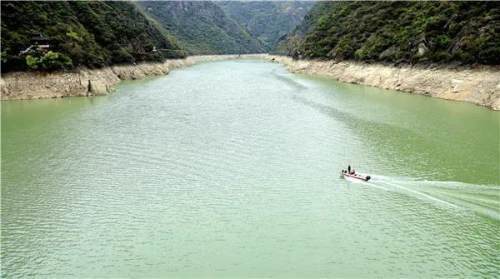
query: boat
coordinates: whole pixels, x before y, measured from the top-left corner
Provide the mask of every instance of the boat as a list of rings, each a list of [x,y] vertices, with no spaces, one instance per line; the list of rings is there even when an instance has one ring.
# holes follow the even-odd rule
[[[342,169],[341,177],[345,178],[346,179],[350,178],[363,181],[368,181],[372,178],[368,175],[365,176],[357,173],[348,173],[347,171],[343,170]]]

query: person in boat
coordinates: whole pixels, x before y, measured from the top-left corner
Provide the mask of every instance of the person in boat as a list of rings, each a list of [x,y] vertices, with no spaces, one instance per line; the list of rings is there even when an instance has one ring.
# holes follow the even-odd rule
[[[355,174],[355,170],[353,168],[352,169],[350,165],[348,165],[347,173],[353,175]]]

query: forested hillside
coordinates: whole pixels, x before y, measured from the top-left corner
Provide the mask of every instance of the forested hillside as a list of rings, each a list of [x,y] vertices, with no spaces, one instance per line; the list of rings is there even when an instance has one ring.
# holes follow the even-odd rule
[[[142,1],[137,3],[143,10],[160,24],[164,28],[178,39],[179,43],[184,47],[192,54],[219,54],[252,53],[263,52],[264,48],[260,42],[249,34],[245,28],[240,25],[231,18],[215,3],[206,1]]]
[[[280,46],[286,48],[290,55],[301,58],[316,58],[341,60],[348,59],[367,61],[381,61],[395,63],[452,63],[456,62],[464,64],[500,64],[500,2],[462,2],[440,1],[438,2],[321,2],[316,4],[305,18],[303,23]]]
[[[186,54],[180,50],[174,39],[167,34],[161,31],[142,15],[134,5],[126,2],[80,1],[37,2],[33,1],[25,2],[1,1],[2,29],[1,37],[2,47],[2,71],[35,69],[40,70],[48,70],[67,69],[82,65],[92,68],[121,63],[130,63],[142,61],[161,61],[166,58],[173,57],[181,57]]]
[[[189,54],[222,54],[255,53],[274,51],[276,44],[299,24],[309,9],[313,6],[314,2],[260,2],[163,1],[119,2],[105,1],[1,1],[1,41],[2,47],[1,58],[2,72],[32,70],[43,71],[68,70],[81,66],[95,68],[118,64],[128,64],[145,61],[162,61],[167,58],[175,58],[184,57]]]
[[[267,51],[273,51],[280,38],[293,31],[296,26],[301,23],[304,17],[315,2],[310,1],[306,2],[302,1],[250,1],[246,2],[240,1],[217,1],[216,3],[232,18],[247,29],[250,34],[261,42]]]

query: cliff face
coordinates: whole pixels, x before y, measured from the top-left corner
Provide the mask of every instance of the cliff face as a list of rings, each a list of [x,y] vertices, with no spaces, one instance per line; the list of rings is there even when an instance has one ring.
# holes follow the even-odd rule
[[[500,69],[496,67],[490,67],[484,66],[476,69],[458,68],[429,68],[414,66],[399,66],[399,67],[350,61],[337,62],[331,61],[307,60],[297,60],[284,56],[273,56],[272,59],[287,66],[290,71],[298,73],[315,74],[326,76],[345,82],[368,85],[386,89],[396,90],[451,100],[468,102],[488,107],[494,110],[500,110]]]

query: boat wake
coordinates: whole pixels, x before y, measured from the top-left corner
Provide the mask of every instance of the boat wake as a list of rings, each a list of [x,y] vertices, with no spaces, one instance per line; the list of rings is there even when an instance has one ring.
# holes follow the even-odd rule
[[[373,175],[369,182],[360,182],[366,185],[386,191],[394,191],[409,195],[445,206],[458,209],[471,210],[479,214],[487,216],[500,221],[500,186],[492,185],[478,185],[452,181],[428,181],[417,180],[406,177],[394,177],[379,175]]]

